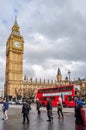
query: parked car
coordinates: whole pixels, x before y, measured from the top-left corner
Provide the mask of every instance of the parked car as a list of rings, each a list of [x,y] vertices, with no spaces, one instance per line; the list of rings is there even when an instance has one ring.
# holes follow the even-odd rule
[[[9,104],[15,105],[17,103],[14,101],[9,101]]]
[[[17,99],[16,104],[22,105],[22,100],[18,100]]]

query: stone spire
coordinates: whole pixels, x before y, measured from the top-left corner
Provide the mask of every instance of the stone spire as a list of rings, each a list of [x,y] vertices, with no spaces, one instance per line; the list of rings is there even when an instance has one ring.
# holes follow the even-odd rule
[[[62,77],[61,72],[59,67],[58,69],[57,74],[56,78],[57,76],[57,80],[58,82],[62,81]]]
[[[18,16],[15,16],[14,26],[17,26],[18,28],[17,17]]]
[[[59,69],[58,67],[57,75],[61,75],[60,67]]]
[[[17,36],[21,36],[20,33],[20,27],[18,25],[17,21],[17,17],[15,15],[15,18],[14,25],[13,25],[11,34]]]

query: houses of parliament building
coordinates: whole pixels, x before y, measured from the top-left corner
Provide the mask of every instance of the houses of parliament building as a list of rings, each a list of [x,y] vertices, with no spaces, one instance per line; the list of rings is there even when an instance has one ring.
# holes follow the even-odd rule
[[[20,27],[18,25],[16,17],[15,19],[13,27],[12,25],[11,33],[7,41],[6,46],[6,64],[5,77],[4,92],[4,96],[9,96],[9,98],[13,98],[20,97],[18,98],[25,97],[32,97],[34,98],[36,94],[38,88],[45,88],[61,85],[68,85],[70,83],[76,84],[80,85],[81,90],[81,94],[86,94],[86,79],[80,80],[80,79],[76,81],[70,82],[69,78],[67,76],[64,81],[63,79],[62,81],[62,75],[59,67],[57,71],[56,79],[55,81],[51,80],[46,81],[44,78],[44,80],[40,79],[39,82],[36,78],[33,82],[33,80],[32,78],[28,79],[29,78],[25,75],[23,79],[23,62],[24,46],[24,40],[21,34],[20,33]]]

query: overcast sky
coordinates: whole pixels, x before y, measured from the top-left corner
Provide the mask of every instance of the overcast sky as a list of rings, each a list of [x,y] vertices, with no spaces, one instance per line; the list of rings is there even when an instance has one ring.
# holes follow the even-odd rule
[[[56,76],[58,68],[59,67],[63,76],[63,81],[67,75],[68,77],[68,70],[72,71],[71,72],[71,80],[77,79],[80,77],[81,79],[86,77],[86,0],[32,0],[0,0],[0,89],[3,88],[5,80],[6,50],[6,43],[9,36],[11,32],[11,29],[14,23],[15,17],[16,15],[17,17],[17,21],[20,28],[21,35],[23,36],[24,40],[24,46],[23,75],[27,75],[28,78],[46,79],[47,80],[49,79],[56,80]]]

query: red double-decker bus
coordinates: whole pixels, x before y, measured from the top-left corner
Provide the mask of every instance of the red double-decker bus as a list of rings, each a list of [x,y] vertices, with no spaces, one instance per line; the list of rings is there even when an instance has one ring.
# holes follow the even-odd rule
[[[59,100],[60,97],[62,100],[63,106],[66,107],[74,107],[75,105],[74,97],[79,95],[77,95],[79,92],[77,88],[76,90],[74,85],[67,85],[65,86],[55,86],[50,88],[46,88],[38,89],[36,98],[38,98],[42,106],[46,106],[47,102],[47,98],[50,98],[52,102],[52,103],[53,106],[57,106],[57,104]]]

